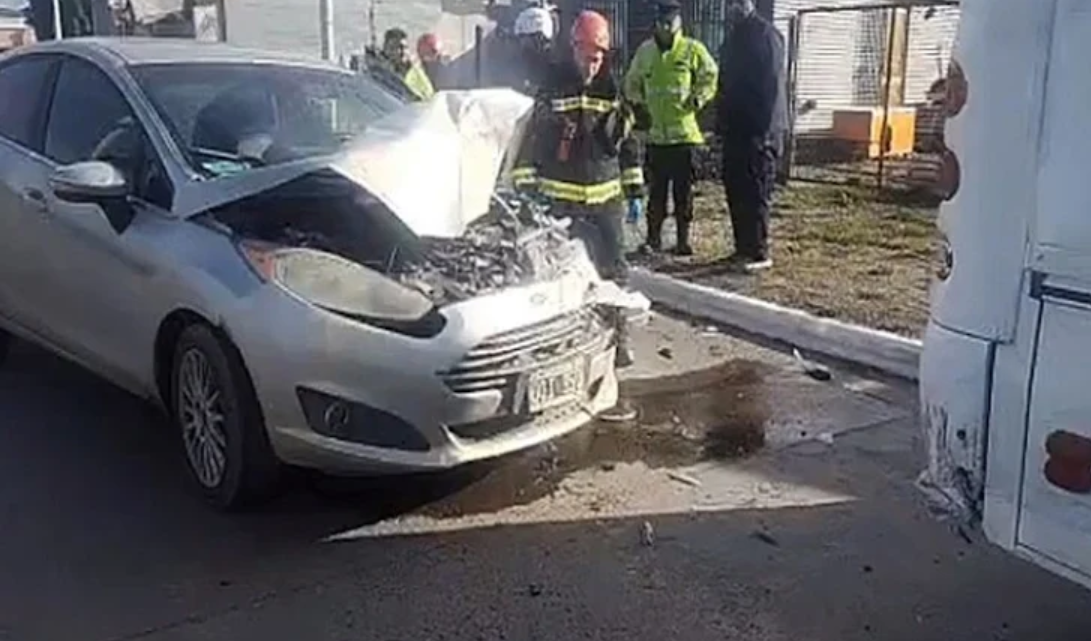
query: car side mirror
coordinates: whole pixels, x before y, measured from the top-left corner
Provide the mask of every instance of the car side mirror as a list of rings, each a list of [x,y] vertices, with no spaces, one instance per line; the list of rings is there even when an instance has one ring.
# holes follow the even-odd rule
[[[56,196],[61,200],[74,203],[91,203],[100,204],[104,201],[123,199],[129,194],[128,181],[123,173],[112,164],[101,161],[87,161],[64,166],[55,171],[50,178],[50,184]]]
[[[54,172],[49,180],[50,186],[58,199],[65,202],[81,204],[97,204],[103,211],[110,224],[117,233],[122,233],[132,221],[135,212],[127,200],[130,190],[130,185],[124,173],[111,163],[100,161],[84,161],[61,167]]]

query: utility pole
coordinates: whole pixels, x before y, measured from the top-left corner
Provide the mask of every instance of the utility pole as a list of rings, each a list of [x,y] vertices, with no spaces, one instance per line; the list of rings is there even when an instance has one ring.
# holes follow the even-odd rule
[[[368,26],[371,48],[374,49],[378,46],[378,40],[376,30],[376,10],[377,0],[370,0],[368,11]]]
[[[54,38],[57,40],[61,40],[64,38],[63,31],[62,4],[62,0],[53,0],[53,18]]]
[[[321,54],[323,59],[329,61],[333,61],[335,56],[335,36],[333,12],[333,0],[319,0],[319,14],[321,46]]]
[[[226,0],[216,0],[217,24],[217,37],[220,42],[227,42],[227,21]]]

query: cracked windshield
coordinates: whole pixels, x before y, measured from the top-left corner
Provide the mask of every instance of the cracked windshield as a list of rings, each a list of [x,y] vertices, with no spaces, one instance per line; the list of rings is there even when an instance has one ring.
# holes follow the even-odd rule
[[[1091,402],[1084,390],[1091,345],[1091,183],[1086,178],[1090,0],[0,0],[0,476],[0,641],[270,641],[575,639],[799,641],[1079,641],[1091,624]]]

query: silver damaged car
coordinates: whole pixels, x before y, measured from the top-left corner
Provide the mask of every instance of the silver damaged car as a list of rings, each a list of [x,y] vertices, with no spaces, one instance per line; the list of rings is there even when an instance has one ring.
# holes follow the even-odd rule
[[[0,353],[14,334],[44,346],[165,408],[177,429],[190,476],[211,504],[228,509],[269,494],[284,464],[343,474],[374,474],[437,470],[518,451],[577,429],[617,401],[612,335],[601,315],[605,306],[646,309],[647,301],[599,279],[582,244],[568,238],[564,223],[505,191],[505,168],[531,106],[529,99],[507,90],[442,93],[429,103],[406,105],[370,80],[311,60],[185,41],[88,39],[38,44],[0,58]]]

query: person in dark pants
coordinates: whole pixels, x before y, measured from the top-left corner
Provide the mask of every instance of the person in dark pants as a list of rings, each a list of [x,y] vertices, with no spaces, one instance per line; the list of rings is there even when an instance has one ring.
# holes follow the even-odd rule
[[[593,11],[583,11],[574,20],[569,40],[573,51],[569,59],[552,64],[537,91],[534,110],[527,126],[528,135],[518,154],[511,176],[517,189],[549,199],[554,216],[572,219],[571,234],[583,241],[601,277],[625,287],[628,269],[624,254],[623,220],[626,214],[639,216],[643,205],[643,172],[640,166],[639,144],[631,134],[633,120],[621,102],[621,91],[604,60],[610,48],[610,28],[605,17]],[[633,355],[629,348],[627,321],[621,309],[611,309],[609,316],[615,330],[615,366],[624,368],[633,364]],[[604,416],[621,422],[633,418],[633,408],[623,401]]]
[[[673,197],[676,232],[675,253],[681,256],[692,255],[689,232],[692,216],[693,163],[695,148],[705,142],[696,115],[714,98],[717,82],[716,62],[701,41],[682,34],[681,5],[677,0],[661,0],[657,5],[655,34],[637,49],[625,78],[625,93],[628,101],[647,116],[649,191],[646,250],[657,253],[661,248],[661,228],[667,216],[667,194]]]
[[[770,206],[787,117],[784,81],[785,54],[783,38],[772,24],[756,13],[753,0],[737,0],[728,8],[729,34],[720,53],[720,82],[717,127],[722,143],[722,176],[730,212],[736,252],[728,259],[750,273],[772,267],[768,239]]]

